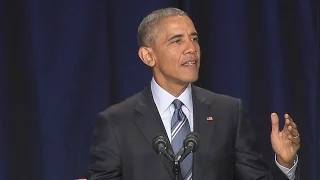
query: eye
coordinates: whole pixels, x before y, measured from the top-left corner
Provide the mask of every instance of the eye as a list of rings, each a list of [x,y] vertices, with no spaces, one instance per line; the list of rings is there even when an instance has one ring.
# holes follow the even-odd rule
[[[181,42],[181,39],[176,39],[172,41],[172,45],[173,44]]]
[[[198,42],[199,40],[199,38],[198,37],[194,37],[190,39],[193,41],[194,41]]]

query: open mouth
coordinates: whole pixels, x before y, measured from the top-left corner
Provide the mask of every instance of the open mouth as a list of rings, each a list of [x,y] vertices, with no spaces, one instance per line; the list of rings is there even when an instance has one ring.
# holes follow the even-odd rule
[[[184,63],[183,62],[182,66],[192,66],[196,65],[197,62],[195,61],[188,61]]]

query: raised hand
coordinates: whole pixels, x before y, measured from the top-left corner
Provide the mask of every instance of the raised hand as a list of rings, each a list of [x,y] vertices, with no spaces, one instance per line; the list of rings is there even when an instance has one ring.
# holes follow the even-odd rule
[[[283,131],[279,131],[279,118],[277,114],[272,112],[271,117],[272,128],[271,137],[271,141],[272,147],[275,152],[277,156],[277,160],[281,165],[285,167],[290,168],[294,165],[294,162],[295,156],[300,147],[300,135],[297,129],[297,125],[296,125],[288,114],[285,114],[284,119],[285,117],[285,124],[282,130]]]

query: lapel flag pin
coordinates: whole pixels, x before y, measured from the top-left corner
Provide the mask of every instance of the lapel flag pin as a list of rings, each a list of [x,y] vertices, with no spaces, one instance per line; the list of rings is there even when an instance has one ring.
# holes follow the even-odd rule
[[[208,118],[207,116],[207,121],[212,121],[213,119],[212,115],[211,117],[210,115]]]

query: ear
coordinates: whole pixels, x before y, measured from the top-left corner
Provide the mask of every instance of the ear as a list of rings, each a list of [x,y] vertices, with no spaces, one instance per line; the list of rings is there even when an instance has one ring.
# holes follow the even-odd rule
[[[153,55],[153,50],[151,48],[145,47],[140,47],[138,53],[138,54],[140,58],[147,66],[152,67],[155,65],[155,57]]]

